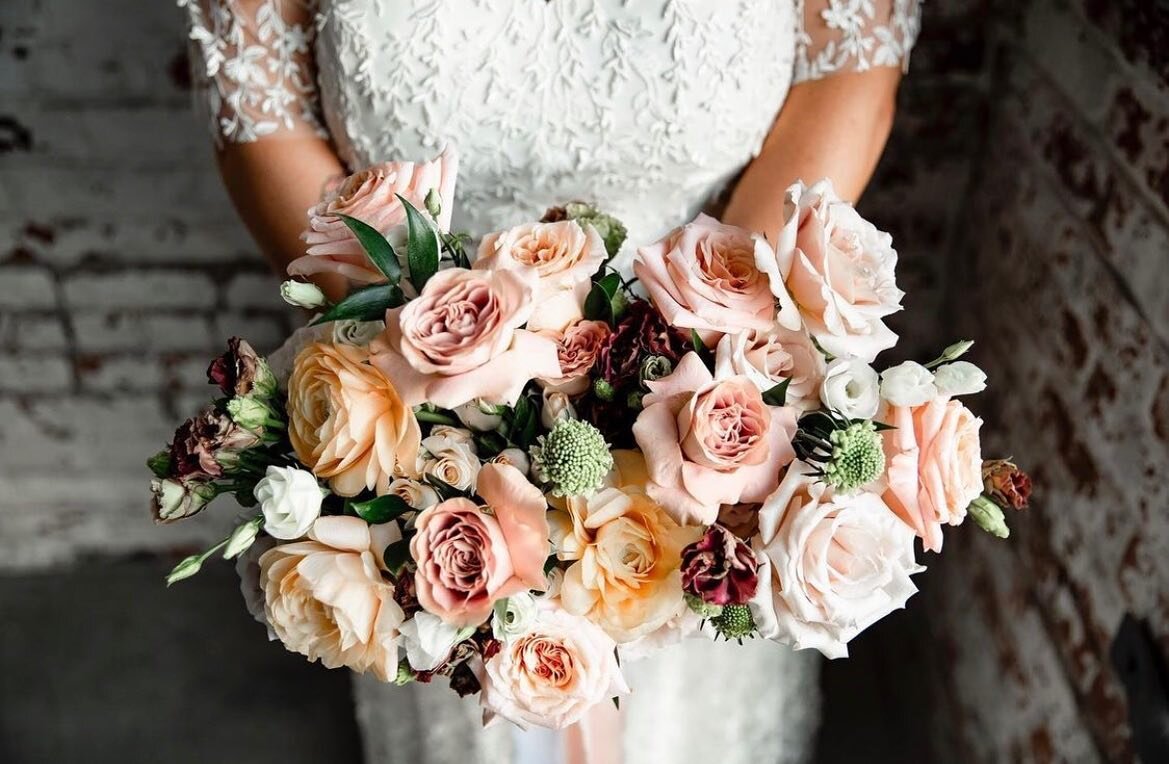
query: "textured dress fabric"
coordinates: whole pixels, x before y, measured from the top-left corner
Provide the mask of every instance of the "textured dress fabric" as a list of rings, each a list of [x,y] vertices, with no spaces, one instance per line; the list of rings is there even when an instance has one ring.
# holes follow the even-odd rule
[[[577,199],[596,202],[628,224],[631,242],[646,244],[714,202],[758,151],[793,83],[881,66],[906,66],[919,24],[918,0],[200,0],[178,0],[188,19],[197,80],[216,141],[226,143],[318,135],[329,137],[350,169],[393,159],[425,160],[451,144],[459,149],[460,165],[453,227],[477,235],[538,217],[550,205]],[[691,640],[624,666],[634,693],[622,702],[626,761],[632,764],[699,761],[770,763],[807,760],[818,719],[817,656],[757,640],[740,645]],[[540,731],[516,734],[503,724],[481,732],[475,699],[460,699],[443,686],[392,687],[358,676],[355,695],[369,762],[482,762],[555,761],[557,734]]]

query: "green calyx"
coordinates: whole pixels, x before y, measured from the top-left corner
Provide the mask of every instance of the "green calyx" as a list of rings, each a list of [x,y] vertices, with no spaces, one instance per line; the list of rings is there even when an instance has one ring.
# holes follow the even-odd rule
[[[684,593],[684,599],[689,609],[701,617],[707,619],[713,619],[719,617],[724,610],[724,606],[706,602],[694,595],[689,593]]]
[[[592,424],[576,419],[561,419],[547,435],[540,436],[531,450],[532,467],[538,479],[550,486],[553,494],[557,496],[591,495],[600,486],[613,465],[613,459],[609,446],[602,435]]]
[[[743,639],[754,634],[756,626],[749,607],[745,605],[727,605],[722,608],[722,612],[711,619],[711,623],[718,633],[727,639]]]
[[[844,429],[834,431],[828,436],[833,451],[823,468],[825,482],[843,493],[850,493],[878,478],[885,470],[885,457],[880,437],[873,423],[869,421],[855,422]]]

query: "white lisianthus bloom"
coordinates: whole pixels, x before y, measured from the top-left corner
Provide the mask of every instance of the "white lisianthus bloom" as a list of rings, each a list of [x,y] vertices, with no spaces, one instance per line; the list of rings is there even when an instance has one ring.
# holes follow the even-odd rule
[[[368,346],[372,340],[381,334],[385,328],[385,322],[379,320],[369,321],[347,320],[340,320],[333,323],[333,339],[335,344],[349,345],[361,347]]]
[[[867,363],[857,358],[838,358],[828,365],[824,380],[821,385],[820,396],[825,406],[851,419],[871,419],[876,413],[880,404],[879,381],[876,371]]]
[[[537,616],[537,600],[528,592],[520,592],[505,599],[497,601],[494,606],[491,624],[494,638],[505,641],[510,637],[527,632]]]
[[[264,516],[264,530],[275,538],[289,540],[303,537],[319,516],[324,493],[313,474],[305,470],[289,467],[269,466],[263,479],[258,482],[253,492]]]
[[[414,509],[422,510],[439,503],[440,497],[434,488],[419,481],[407,478],[397,478],[388,485],[388,493],[399,497]]]
[[[477,399],[468,402],[456,408],[454,412],[462,424],[474,431],[481,432],[492,431],[499,427],[502,422],[502,414],[504,407]]]
[[[545,428],[551,430],[557,422],[563,419],[577,419],[577,414],[568,396],[561,392],[545,389],[542,394],[541,423]]]
[[[500,452],[497,456],[493,457],[490,461],[494,463],[505,464],[513,466],[526,476],[530,473],[530,459],[526,452],[521,449],[513,447],[509,447]]]
[[[454,646],[469,634],[469,630],[465,630],[446,623],[441,618],[421,609],[415,616],[401,625],[399,630],[410,666],[417,671],[432,671],[447,660]]]
[[[924,365],[911,361],[906,361],[881,373],[880,396],[894,406],[920,406],[936,397],[939,391],[935,383],[934,375]]]
[[[979,393],[986,389],[987,376],[981,369],[972,363],[964,361],[957,361],[941,367],[934,373],[938,394],[951,397]]]
[[[426,475],[432,476],[459,490],[473,490],[476,484],[478,473],[481,465],[477,455],[472,435],[469,431],[447,426],[439,426],[432,429],[431,434],[421,441],[420,459],[422,472]]]

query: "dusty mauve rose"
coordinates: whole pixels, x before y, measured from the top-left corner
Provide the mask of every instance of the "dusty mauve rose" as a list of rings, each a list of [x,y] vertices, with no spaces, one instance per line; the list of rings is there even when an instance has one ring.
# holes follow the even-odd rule
[[[386,313],[386,332],[372,343],[373,362],[397,387],[409,407],[427,402],[450,410],[475,399],[513,405],[527,382],[533,378],[558,376],[560,370],[555,341],[521,328],[531,313],[535,275],[515,270],[481,271],[453,268],[440,272],[429,280],[418,298]]]
[[[616,642],[627,643],[653,632],[679,613],[684,607],[680,562],[682,549],[700,535],[701,529],[681,526],[643,491],[647,478],[644,461],[638,452],[620,450],[614,453],[613,485],[587,497],[569,497],[565,510],[553,512],[549,522],[557,527],[557,555],[560,560],[573,562],[564,575],[560,595],[563,608],[600,625]]]
[[[479,472],[477,490],[491,512],[486,512],[469,499],[452,498],[424,510],[416,519],[417,534],[411,539],[410,549],[417,566],[415,581],[418,599],[423,609],[458,627],[477,626],[489,617],[495,601],[521,591],[545,588],[543,565],[549,554],[547,504],[542,494],[513,466],[487,463]]]
[[[429,162],[389,162],[373,166],[348,177],[326,190],[321,201],[308,211],[309,227],[301,236],[308,245],[307,254],[293,261],[288,268],[289,275],[307,276],[320,273],[337,273],[359,284],[380,283],[386,278],[370,261],[346,224],[338,215],[344,214],[362,221],[386,235],[393,229],[406,223],[406,212],[396,195],[401,195],[418,209],[425,212],[425,200],[430,191],[435,191],[441,199],[441,211],[437,223],[443,231],[449,228],[458,162],[455,151],[448,149]]]
[[[617,662],[614,641],[597,626],[586,619],[569,613],[545,601],[535,621],[528,631],[508,641],[497,654],[485,661],[481,676],[484,723],[489,725],[501,717],[525,729],[532,725],[560,730],[580,720],[593,706],[629,692]]]
[[[287,648],[331,668],[346,667],[361,673],[368,671],[382,681],[391,681],[397,673],[399,633],[404,614],[393,598],[393,586],[384,579],[375,549],[386,546],[386,526],[371,526],[356,517],[332,516],[319,518],[309,532],[309,539],[273,547],[259,558],[260,581],[265,597],[265,617],[271,629]]]
[[[760,260],[759,265],[768,275],[774,295],[790,294],[798,306],[803,321],[824,350],[837,357],[855,356],[871,363],[878,353],[893,346],[898,338],[881,319],[901,309],[902,293],[895,284],[896,253],[892,247],[891,237],[861,217],[850,204],[838,198],[830,182],[825,179],[808,188],[800,181],[788,188],[785,205],[785,222],[779,237],[775,260]]]
[[[543,333],[557,343],[560,372],[558,376],[541,380],[545,387],[569,395],[578,395],[586,391],[590,385],[589,374],[596,363],[602,347],[610,332],[609,325],[602,321],[582,320],[568,326],[563,332],[547,331]]]
[[[982,460],[979,432],[982,422],[958,401],[939,397],[921,406],[911,407],[891,407],[882,420],[895,427],[883,433],[887,464],[888,488],[883,497],[892,510],[922,538],[924,549],[937,552],[942,548],[942,524],[959,525],[965,518],[968,506],[983,491]]]
[[[1032,482],[1030,477],[1009,460],[989,460],[983,463],[983,475],[984,491],[1000,506],[1021,510],[1025,509],[1028,505],[1032,489]]]
[[[218,386],[226,396],[241,396],[250,395],[259,386],[258,392],[266,396],[274,392],[274,379],[265,360],[258,355],[249,343],[238,337],[232,337],[228,342],[228,350],[222,355],[213,360],[208,369],[207,374],[209,382]]]
[[[206,479],[220,477],[225,473],[218,456],[234,453],[257,444],[260,440],[255,434],[235,423],[231,417],[212,408],[207,408],[181,425],[176,431],[170,447],[171,476],[189,479]]]
[[[760,531],[753,543],[761,563],[759,589],[750,606],[760,635],[800,649],[815,648],[831,659],[847,656],[846,643],[877,620],[900,608],[917,589],[909,577],[925,569],[914,561],[914,534],[894,516],[876,494],[869,492],[835,496],[806,463],[796,462],[790,466],[779,488],[769,497],[760,510]]]
[[[705,602],[713,605],[744,604],[754,596],[758,586],[758,562],[750,546],[720,525],[716,524],[709,527],[702,538],[683,549],[681,568],[683,590]]]
[[[819,408],[819,388],[825,376],[826,363],[823,355],[816,347],[805,330],[791,331],[777,324],[765,332],[747,332],[736,335],[725,335],[717,345],[716,366],[727,369],[727,373],[747,376],[763,393],[785,379],[789,380],[785,403],[803,411]]]
[[[591,286],[591,278],[603,264],[607,256],[603,240],[592,226],[582,226],[574,221],[566,220],[552,223],[530,223],[487,235],[480,246],[473,268],[491,270],[514,269],[534,272],[538,279],[534,299],[536,303],[528,323],[531,329],[562,329],[569,323],[580,318],[584,300]]]
[[[644,408],[633,426],[633,435],[645,456],[650,478],[646,491],[682,524],[711,524],[716,518],[721,504],[760,501],[777,486],[780,469],[795,458],[791,443],[796,427],[795,408],[766,406],[757,387],[744,376],[714,377],[696,353],[685,355],[671,375],[647,384],[652,392],[644,397]]]
[[[697,330],[707,346],[713,346],[722,334],[752,330],[766,331],[776,319],[775,302],[767,276],[756,267],[756,260],[774,258],[774,254],[763,239],[739,228],[722,224],[707,215],[700,215],[695,221],[675,230],[653,245],[639,249],[633,263],[634,272],[665,319],[672,326]],[[794,330],[800,325],[794,307],[783,314],[784,323]]]
[[[314,343],[305,347],[296,358],[288,387],[289,437],[298,459],[320,477],[328,480],[333,491],[342,496],[354,496],[364,490],[376,490],[379,495],[387,493],[392,479],[399,475],[415,477],[421,432],[411,408],[403,402],[393,384],[370,364],[368,349],[347,345]]]

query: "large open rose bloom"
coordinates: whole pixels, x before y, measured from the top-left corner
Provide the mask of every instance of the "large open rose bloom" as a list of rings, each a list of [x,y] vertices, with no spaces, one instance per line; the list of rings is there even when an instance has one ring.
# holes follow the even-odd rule
[[[411,408],[403,401],[394,385],[368,362],[369,354],[365,348],[316,342],[305,346],[296,357],[288,384],[288,434],[297,458],[317,476],[328,480],[333,491],[341,496],[354,496],[364,490],[375,489],[379,495],[386,493],[396,473],[415,475],[421,432]]]
[[[682,549],[702,536],[700,528],[680,526],[660,505],[643,492],[648,479],[642,455],[632,451],[616,451],[613,456],[619,465],[611,477],[612,485],[588,497],[570,497],[564,511],[553,512],[552,523],[558,526],[557,556],[563,561],[574,561],[565,574],[560,593],[563,608],[600,625],[618,643],[630,642],[658,629],[685,607],[679,567]]]
[[[773,260],[760,259],[759,265],[767,274],[775,295],[791,294],[806,325],[824,350],[835,356],[855,356],[869,362],[896,343],[897,337],[881,319],[901,309],[902,293],[895,284],[896,255],[889,236],[861,217],[853,207],[837,196],[829,180],[822,180],[809,188],[799,181],[787,190],[784,225],[780,233]]]
[[[458,163],[456,152],[448,149],[429,162],[387,162],[373,166],[348,177],[326,189],[320,202],[308,211],[309,227],[301,236],[308,245],[307,254],[293,261],[288,268],[289,275],[309,276],[320,273],[337,273],[359,284],[385,282],[385,277],[370,260],[343,220],[338,216],[343,214],[361,220],[386,235],[393,229],[406,223],[406,212],[397,195],[401,195],[419,210],[425,211],[425,198],[433,190],[440,196],[441,208],[437,223],[443,231],[449,228]]]
[[[981,494],[983,489],[980,432],[982,421],[956,400],[939,397],[923,405],[914,407],[890,407],[882,419],[896,428],[883,433],[887,462],[887,489],[883,499],[900,518],[922,538],[924,549],[937,552],[942,548],[942,524],[957,525],[964,520],[969,504]]]
[[[671,326],[697,330],[708,346],[713,346],[722,334],[751,330],[766,331],[776,319],[775,301],[767,276],[757,268],[757,260],[774,259],[774,254],[763,239],[739,228],[722,224],[707,215],[700,215],[695,221],[675,230],[653,245],[639,249],[633,263],[634,272],[657,309]],[[794,329],[799,327],[799,319],[792,306],[781,314],[785,324]]]
[[[488,463],[479,471],[477,491],[487,505],[488,513],[467,498],[452,498],[424,510],[415,521],[417,533],[411,540],[410,549],[417,566],[415,577],[418,600],[425,610],[458,627],[475,626],[489,618],[495,601],[522,591],[545,588],[544,564],[550,552],[546,502],[541,492],[514,466]]]
[[[760,530],[754,541],[755,551],[763,563],[759,573],[759,590],[750,604],[760,635],[800,649],[815,648],[829,658],[847,657],[846,643],[866,628],[895,609],[902,608],[916,589],[909,576],[925,569],[914,561],[914,533],[893,515],[877,494],[865,492],[849,495],[836,495],[802,462],[793,462],[779,487],[759,509]]]
[[[573,321],[581,318],[583,303],[591,286],[591,278],[605,262],[607,255],[603,240],[592,226],[583,226],[571,220],[549,223],[528,223],[488,235],[482,240],[474,265],[475,269],[498,270],[509,269],[533,272],[537,278],[535,301],[529,323],[530,329],[562,329]]]
[[[786,404],[803,411],[819,408],[819,390],[825,376],[826,364],[823,354],[816,348],[806,330],[789,330],[777,324],[765,332],[754,331],[725,336],[718,342],[716,367],[728,369],[728,373],[747,376],[763,393],[787,379]]]
[[[412,406],[427,402],[450,410],[475,399],[512,406],[529,380],[540,377],[557,377],[561,372],[555,340],[521,329],[532,312],[535,274],[513,270],[472,270],[453,268],[438,273],[429,280],[418,298],[387,312],[386,331],[371,344],[374,365],[394,382],[406,404]]]
[[[502,717],[525,729],[533,725],[560,730],[580,720],[591,707],[629,692],[617,661],[614,641],[597,625],[582,617],[571,614],[548,601],[542,605],[535,621],[527,631],[508,640],[497,654],[485,662],[480,678],[482,686],[481,701],[484,711],[484,724],[489,725]]]
[[[762,501],[778,485],[780,469],[795,458],[791,442],[796,429],[795,408],[766,406],[756,385],[742,375],[712,375],[696,353],[688,353],[668,377],[648,383],[651,391],[643,400],[644,407],[633,426],[633,433],[648,466],[647,494],[682,524],[709,524],[715,521],[721,504]]]
[[[356,517],[331,516],[318,519],[309,532],[309,540],[277,545],[259,557],[260,583],[264,593],[264,613],[269,626],[286,647],[330,668],[347,667],[359,672],[371,672],[381,681],[391,681],[397,673],[399,633],[404,614],[393,598],[393,587],[383,576],[379,550],[392,540],[386,536],[390,526],[371,526]]]

